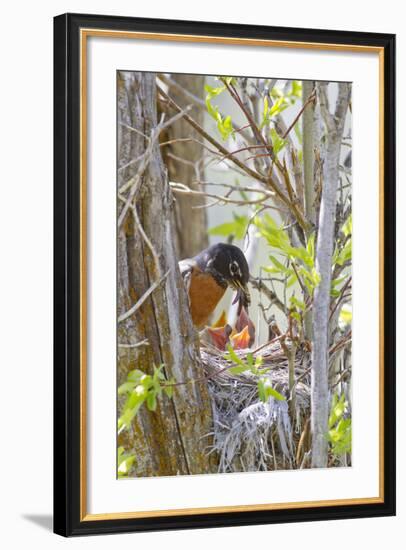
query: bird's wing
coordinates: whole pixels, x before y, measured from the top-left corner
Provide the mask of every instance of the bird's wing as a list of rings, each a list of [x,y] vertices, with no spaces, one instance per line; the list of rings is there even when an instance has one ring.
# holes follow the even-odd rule
[[[191,281],[191,277],[193,269],[196,265],[196,264],[195,260],[191,259],[184,259],[186,260],[181,260],[178,265],[188,294],[189,294],[190,283]]]

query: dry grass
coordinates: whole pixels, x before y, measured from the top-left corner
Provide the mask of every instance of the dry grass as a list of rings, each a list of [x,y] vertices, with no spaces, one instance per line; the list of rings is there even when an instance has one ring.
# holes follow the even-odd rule
[[[296,408],[295,429],[293,429],[289,411],[289,398],[287,361],[280,344],[276,342],[258,351],[264,359],[263,368],[264,375],[270,378],[273,387],[285,397],[287,401],[281,401],[271,397],[265,404],[259,400],[257,387],[258,377],[250,372],[236,376],[229,373],[227,369],[228,363],[221,352],[211,347],[205,347],[200,351],[204,366],[209,378],[209,387],[212,398],[214,425],[211,452],[217,453],[219,461],[219,472],[251,471],[296,468],[296,445],[303,427],[303,421],[310,413],[310,382],[308,372],[309,354],[301,349],[297,354],[296,361],[297,383],[295,387],[296,395]],[[242,357],[245,352],[239,352]]]
[[[285,396],[286,401],[277,400],[271,396],[265,404],[259,400],[257,387],[258,377],[250,372],[232,376],[228,369],[231,365],[224,357],[224,353],[206,344],[200,350],[204,368],[209,380],[209,388],[212,399],[214,426],[211,439],[212,443],[208,451],[217,455],[219,472],[232,472],[303,468],[309,465],[310,451],[306,445],[307,427],[310,416],[310,353],[300,346],[297,351],[295,365],[295,397],[296,403],[293,421],[289,411],[290,395],[288,381],[288,365],[286,356],[279,342],[275,342],[256,350],[253,355],[260,354],[263,358],[263,372],[271,381],[272,387]],[[330,354],[330,365],[351,341],[347,341],[344,347],[339,347]],[[243,359],[247,352],[239,351],[240,355]]]

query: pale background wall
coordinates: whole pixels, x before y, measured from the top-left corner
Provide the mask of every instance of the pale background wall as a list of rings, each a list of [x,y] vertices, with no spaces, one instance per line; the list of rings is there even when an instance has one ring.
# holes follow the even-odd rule
[[[227,22],[398,33],[398,94],[403,96],[406,85],[406,34],[400,1],[360,1],[344,0],[328,4],[323,0],[290,0],[285,4],[259,0],[251,3],[208,0],[198,3],[165,0],[137,1],[43,0],[39,2],[16,1],[4,4],[2,10],[0,109],[1,149],[0,179],[2,196],[0,201],[1,269],[0,273],[1,343],[0,415],[1,421],[0,484],[0,542],[3,548],[59,548],[63,546],[105,549],[132,545],[171,549],[231,547],[236,550],[255,546],[330,550],[348,548],[367,547],[371,550],[389,546],[399,547],[397,540],[403,540],[406,515],[405,468],[400,459],[406,452],[405,438],[399,430],[398,517],[301,524],[247,527],[193,531],[85,538],[68,541],[51,534],[52,486],[52,263],[52,16],[66,11],[196,20],[217,20]],[[404,166],[399,163],[398,204],[406,202],[406,187],[400,185],[406,175]],[[406,375],[400,357],[398,377],[399,399],[406,384]],[[398,246],[399,281],[406,266],[401,254],[405,246]],[[398,406],[398,427],[405,427],[406,408]],[[404,239],[406,228],[405,216],[399,216],[398,235]],[[398,103],[398,121],[405,121],[405,103]],[[398,293],[398,312],[406,309],[405,297]],[[406,149],[405,132],[398,139],[398,152]],[[404,330],[399,316],[399,337]]]

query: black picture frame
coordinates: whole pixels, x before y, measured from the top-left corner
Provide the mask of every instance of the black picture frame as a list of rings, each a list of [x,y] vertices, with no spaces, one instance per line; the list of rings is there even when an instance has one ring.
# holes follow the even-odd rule
[[[140,531],[246,525],[272,523],[386,516],[395,514],[395,314],[395,35],[385,34],[259,26],[75,14],[64,14],[54,18],[54,369],[54,532],[64,536]],[[80,417],[80,203],[80,32],[80,28],[212,36],[306,42],[321,44],[354,44],[382,48],[384,57],[384,130],[384,331],[383,338],[385,353],[384,376],[384,468],[383,472],[384,494],[383,501],[378,503],[256,511],[252,511],[128,519],[103,519],[99,521],[89,521],[81,518],[80,507],[81,428]]]

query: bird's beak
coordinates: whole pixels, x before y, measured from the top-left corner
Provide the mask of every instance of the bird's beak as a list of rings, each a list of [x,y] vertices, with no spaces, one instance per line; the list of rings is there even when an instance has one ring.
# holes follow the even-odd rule
[[[239,280],[233,279],[233,285],[237,292],[236,296],[233,301],[232,304],[238,303],[238,315],[240,314],[242,307],[247,309],[251,302],[250,295],[249,291],[247,286],[245,285]]]

